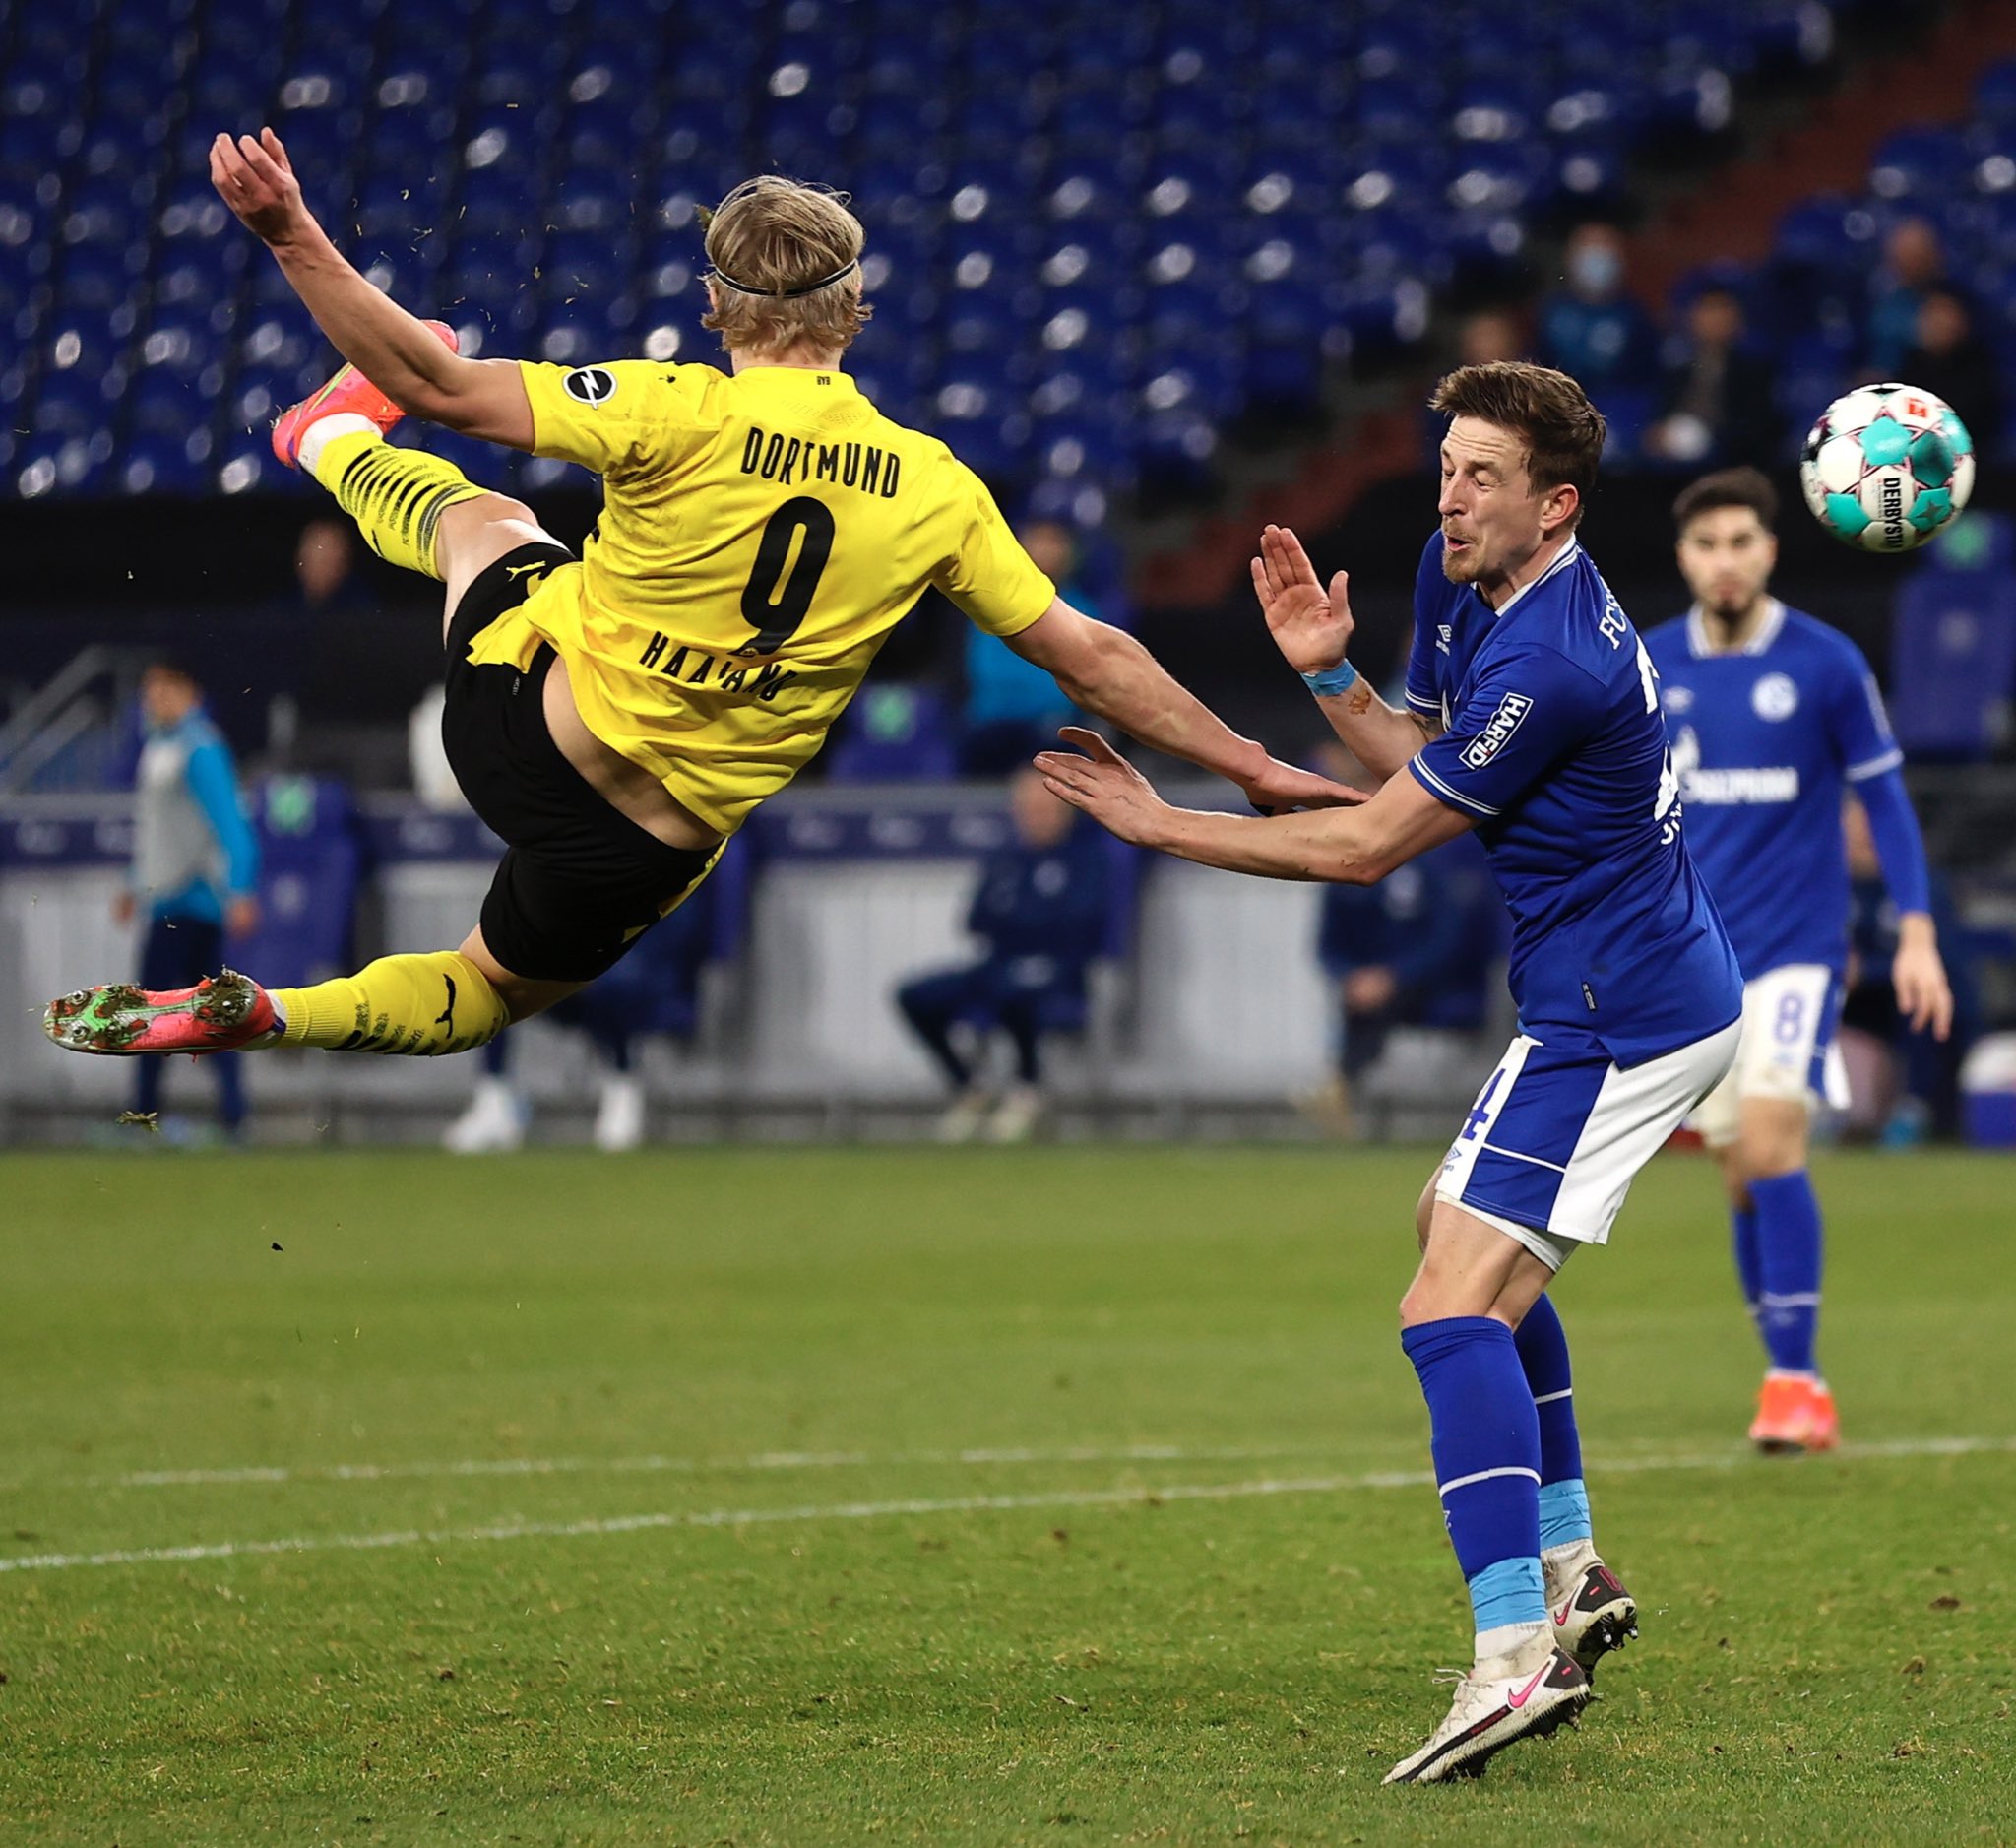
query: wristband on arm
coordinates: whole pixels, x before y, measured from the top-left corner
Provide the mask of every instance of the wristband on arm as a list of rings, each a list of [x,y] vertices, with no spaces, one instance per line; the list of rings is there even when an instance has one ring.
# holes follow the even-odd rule
[[[1312,673],[1305,673],[1301,676],[1311,695],[1320,698],[1342,695],[1356,683],[1359,677],[1354,668],[1346,660],[1331,669]]]

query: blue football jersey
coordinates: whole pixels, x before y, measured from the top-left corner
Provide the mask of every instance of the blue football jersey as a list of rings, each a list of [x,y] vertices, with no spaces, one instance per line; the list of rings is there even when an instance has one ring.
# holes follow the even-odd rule
[[[1760,630],[1739,653],[1715,653],[1699,610],[1657,627],[1645,638],[1661,677],[1673,760],[1687,809],[1689,842],[1748,979],[1789,964],[1823,964],[1840,973],[1845,962],[1851,890],[1840,815],[1844,787],[1892,770],[1903,762],[1866,661],[1851,641],[1826,624],[1773,601]]]
[[[1727,936],[1682,842],[1681,804],[1670,765],[1652,659],[1586,552],[1573,540],[1542,577],[1494,611],[1475,588],[1443,577],[1439,532],[1428,542],[1417,581],[1407,702],[1448,728],[1412,760],[1408,769],[1435,797],[1473,816],[1513,924],[1509,979],[1523,1030],[1550,1048],[1599,1048],[1620,1066],[1632,1065],[1717,1033],[1740,1015],[1740,977]]]

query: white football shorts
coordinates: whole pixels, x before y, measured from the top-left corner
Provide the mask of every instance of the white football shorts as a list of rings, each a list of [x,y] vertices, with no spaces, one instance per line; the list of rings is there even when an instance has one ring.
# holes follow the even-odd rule
[[[1435,1194],[1500,1230],[1557,1270],[1577,1244],[1604,1244],[1637,1174],[1731,1067],[1742,1025],[1734,1021],[1711,1036],[1631,1067],[1621,1068],[1601,1051],[1553,1051],[1525,1033],[1516,1037],[1481,1092],[1442,1166]]]
[[[1840,984],[1826,965],[1796,964],[1772,969],[1745,984],[1740,1047],[1730,1072],[1687,1120],[1711,1148],[1724,1148],[1737,1139],[1741,1100],[1749,1097],[1814,1105],[1817,1100],[1842,1109],[1848,1104],[1846,1069],[1834,1038],[1841,1000]]]

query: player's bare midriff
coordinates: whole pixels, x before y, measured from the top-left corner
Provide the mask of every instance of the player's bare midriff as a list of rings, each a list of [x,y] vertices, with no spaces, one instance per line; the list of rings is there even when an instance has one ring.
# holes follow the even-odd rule
[[[551,737],[564,758],[608,804],[667,846],[694,851],[710,851],[723,838],[675,799],[656,777],[598,738],[582,720],[573,697],[565,663],[556,655],[545,679],[543,691],[544,715]]]

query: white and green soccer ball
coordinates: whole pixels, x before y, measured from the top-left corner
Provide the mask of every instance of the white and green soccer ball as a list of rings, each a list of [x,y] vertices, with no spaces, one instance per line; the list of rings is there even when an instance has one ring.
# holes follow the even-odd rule
[[[1975,478],[1973,438],[1950,407],[1939,398],[1904,383],[1883,383],[1854,389],[1830,405],[1809,432],[1801,449],[1800,478],[1805,500],[1820,525],[1845,543],[1873,552],[1902,552],[1921,545],[1944,528],[1967,503]]]

